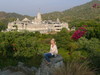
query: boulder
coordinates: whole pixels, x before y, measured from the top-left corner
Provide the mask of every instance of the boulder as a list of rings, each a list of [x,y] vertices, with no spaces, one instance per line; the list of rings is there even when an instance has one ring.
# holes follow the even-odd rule
[[[21,71],[28,75],[31,75],[37,71],[37,68],[36,67],[32,67],[30,68],[24,65],[24,63],[20,62],[19,61],[17,69],[20,71]]]
[[[60,55],[58,55],[55,57],[50,58],[51,62],[51,64],[47,65],[49,64],[47,64],[45,59],[43,59],[39,68],[38,69],[34,67],[28,68],[30,67],[25,66],[24,63],[20,62],[18,64],[16,67],[14,66],[7,67],[1,71],[0,69],[0,75],[53,75],[53,71],[58,68],[61,67],[63,67],[64,66],[63,59]]]
[[[33,71],[36,72],[37,70],[37,68],[36,67],[32,67],[30,68],[32,72]]]
[[[24,63],[20,62],[19,61],[17,66],[10,66],[3,69],[0,73],[0,75],[34,75],[34,74],[37,70],[37,68],[33,67],[30,68],[24,65]]]
[[[24,73],[19,71],[17,72],[12,72],[9,70],[4,70],[6,71],[2,71],[0,74],[1,75],[27,75],[25,74]]]
[[[18,62],[18,67],[23,67],[24,65],[24,63],[20,62]]]
[[[1,72],[0,71],[0,75],[10,75],[11,73],[11,71],[10,70],[6,70]]]
[[[20,72],[16,72],[9,74],[12,75],[27,75],[25,74],[24,73],[19,71]]]
[[[51,60],[51,64],[48,65],[46,62],[46,60],[44,58],[41,64],[39,69],[37,71],[35,75],[52,75],[53,71],[58,68],[61,67],[63,67],[64,66],[63,59],[60,55],[57,55],[57,56],[50,59]]]

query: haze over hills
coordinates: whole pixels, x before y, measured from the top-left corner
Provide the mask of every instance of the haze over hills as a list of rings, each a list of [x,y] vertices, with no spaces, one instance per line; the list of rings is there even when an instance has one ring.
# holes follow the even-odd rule
[[[69,22],[73,20],[81,20],[79,19],[83,20],[94,19],[99,18],[100,20],[100,8],[94,8],[92,7],[94,3],[100,4],[100,1],[98,0],[94,0],[90,2],[76,7],[60,12],[56,12],[48,13],[42,15],[43,17],[43,19],[48,19],[57,20],[55,19],[60,18],[60,20]],[[33,17],[23,15],[15,13],[12,13],[0,12],[0,20],[3,19],[11,19],[12,20],[18,18],[22,19],[26,17],[30,18],[31,20]]]

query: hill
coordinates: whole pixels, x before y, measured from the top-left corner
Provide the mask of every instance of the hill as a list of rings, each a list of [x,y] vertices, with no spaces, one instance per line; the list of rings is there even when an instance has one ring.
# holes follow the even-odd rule
[[[93,8],[92,6],[95,4],[100,4],[100,1],[98,0],[94,0],[92,1],[87,3],[79,6],[77,6],[73,8],[71,8],[67,10],[60,12],[55,12],[44,14],[43,13],[43,18],[46,19],[53,19],[56,20],[54,19],[59,18],[63,21],[65,21],[69,22],[75,20],[84,20],[97,19],[99,18],[100,20],[100,8]]]
[[[59,18],[63,21],[65,21],[69,22],[75,20],[82,20],[95,19],[99,18],[100,20],[100,13],[99,15],[100,11],[100,8],[94,8],[92,7],[94,3],[95,4],[99,4],[100,7],[100,0],[94,0],[92,1],[87,3],[79,6],[74,7],[64,11],[60,12],[56,11],[57,12],[47,13],[42,15],[43,17],[43,19],[51,19],[55,20],[55,19]],[[25,15],[18,14],[16,13],[12,13],[0,12],[0,20],[3,19],[10,19],[8,18],[13,19],[18,18],[22,19],[26,17],[30,18],[31,20],[32,17]]]
[[[26,17],[31,19],[32,17],[25,15],[18,14],[16,13],[12,13],[0,12],[0,20],[7,19],[16,19],[17,18],[22,19]]]
[[[18,18],[21,20],[26,17],[30,19],[32,19],[32,17],[25,15],[18,14],[16,13],[12,13],[0,12],[0,31],[3,30],[5,30],[7,28],[8,22],[11,22],[17,19]]]

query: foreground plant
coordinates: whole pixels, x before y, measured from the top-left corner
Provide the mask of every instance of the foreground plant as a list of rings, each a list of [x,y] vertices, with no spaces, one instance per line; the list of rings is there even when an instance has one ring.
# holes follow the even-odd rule
[[[58,69],[54,70],[54,74],[52,75],[95,75],[93,71],[87,66],[89,64],[87,62],[83,63],[80,63],[72,61],[73,62],[68,62],[65,66]]]

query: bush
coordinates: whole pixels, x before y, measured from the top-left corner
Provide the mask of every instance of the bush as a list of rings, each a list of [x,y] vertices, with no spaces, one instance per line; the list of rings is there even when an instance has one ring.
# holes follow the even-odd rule
[[[59,31],[58,33],[54,35],[55,40],[56,38],[58,48],[64,48],[62,49],[66,50],[68,49],[67,45],[71,42],[69,41],[73,41],[70,39],[70,35],[66,28],[63,28],[60,33]]]
[[[48,39],[48,35],[41,34],[41,36],[38,32],[34,33],[30,32],[25,31],[27,32],[10,32],[2,33],[1,31],[0,36],[0,53],[1,57],[0,59],[1,63],[0,61],[0,66],[1,68],[4,67],[12,65],[13,66],[15,65],[20,61],[30,66],[34,65],[34,66],[38,67],[40,64],[42,58],[42,54],[45,52],[48,52],[49,48],[49,43],[47,42],[51,40]]]
[[[92,38],[89,40],[84,37],[83,37],[78,40],[79,48],[80,50],[84,50],[90,53],[97,52],[95,51],[100,51],[100,40],[96,39],[97,38]]]
[[[90,62],[91,62],[90,66],[94,68],[96,71],[96,72],[100,74],[100,52],[95,52],[94,54],[93,52],[89,58]]]

